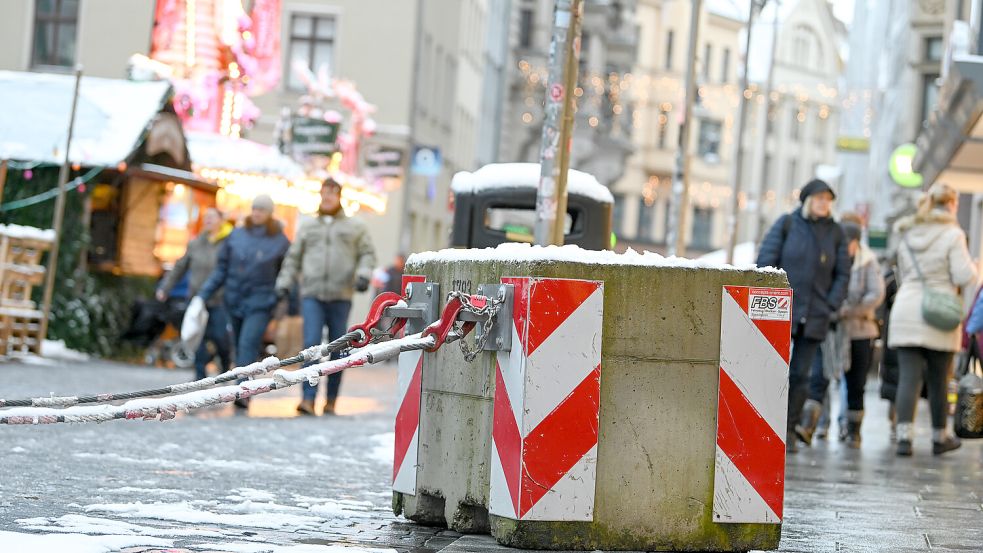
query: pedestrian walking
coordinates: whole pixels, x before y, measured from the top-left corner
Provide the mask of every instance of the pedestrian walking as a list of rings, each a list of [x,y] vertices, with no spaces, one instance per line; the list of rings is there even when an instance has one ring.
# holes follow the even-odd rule
[[[392,265],[384,269],[378,269],[373,274],[372,282],[376,295],[387,292],[391,292],[403,295],[404,291],[401,289],[402,279],[405,263],[405,255],[401,253],[395,255]]]
[[[253,200],[251,212],[242,225],[232,231],[219,248],[215,268],[197,295],[207,303],[224,285],[224,302],[228,312],[235,339],[235,364],[240,367],[255,362],[259,357],[264,333],[271,319],[273,309],[277,302],[275,287],[276,278],[286,252],[290,244],[283,232],[282,225],[273,217],[274,201],[267,195],[260,195]],[[243,408],[248,406],[248,400],[236,400],[236,406]]]
[[[192,297],[196,295],[215,268],[220,247],[232,231],[234,226],[224,221],[221,212],[214,208],[208,208],[202,217],[202,229],[198,236],[189,242],[185,252],[165,278],[157,292],[157,300],[166,301],[174,288],[188,274],[188,291]],[[215,349],[214,357],[219,359],[220,373],[232,369],[232,331],[227,312],[223,303],[222,290],[218,289],[207,303],[208,318],[203,339],[195,354],[195,380],[206,378],[206,367],[213,357],[208,348],[210,342]]]
[[[896,407],[896,400],[900,369],[898,363],[897,349],[889,346],[890,326],[888,322],[898,290],[898,282],[893,268],[890,263],[886,263],[883,276],[885,283],[885,299],[878,311],[878,319],[881,336],[882,353],[880,361],[879,374],[881,384],[879,396],[889,402],[888,417],[890,424],[890,441],[895,442],[897,438],[896,433],[897,418]]]
[[[899,242],[896,246],[897,274],[901,283],[890,316],[889,346],[897,348],[900,373],[896,400],[897,418],[897,455],[912,456],[913,423],[917,401],[923,384],[927,387],[932,427],[933,454],[938,455],[960,447],[960,441],[947,430],[947,383],[954,354],[959,349],[961,333],[959,327],[962,311],[958,297],[959,289],[975,283],[977,272],[968,252],[966,238],[956,219],[958,196],[955,190],[945,184],[936,184],[920,199],[916,214],[898,220],[894,230]],[[946,316],[938,310],[954,303]]]
[[[761,246],[757,260],[757,266],[772,266],[784,269],[793,290],[792,329],[793,346],[789,374],[787,449],[790,453],[796,452],[796,437],[794,429],[800,418],[807,394],[810,369],[816,350],[828,332],[831,318],[838,310],[846,295],[850,272],[850,262],[847,244],[841,228],[832,218],[832,205],[835,198],[834,190],[825,182],[816,178],[806,184],[800,192],[801,208],[782,216],[769,230]]]
[[[861,444],[860,430],[864,414],[864,391],[867,377],[873,357],[874,340],[878,337],[876,310],[884,300],[885,288],[880,266],[874,253],[863,243],[861,226],[851,222],[841,224],[848,246],[848,250],[852,263],[847,296],[836,317],[837,334],[842,333],[846,342],[844,355],[839,360],[847,392],[846,426],[841,436],[851,448],[858,449]],[[797,435],[806,443],[810,443],[826,398],[829,381],[820,370],[817,377],[814,373],[810,388],[809,398],[804,405],[802,423],[796,430]]]
[[[373,268],[376,262],[375,253],[366,225],[360,220],[347,217],[341,207],[342,185],[329,177],[323,183],[320,191],[321,201],[317,217],[304,223],[298,232],[297,238],[290,248],[276,282],[276,291],[281,300],[286,298],[295,281],[300,277],[301,312],[303,319],[304,346],[308,347],[322,343],[324,327],[328,328],[328,340],[335,340],[346,332],[352,297],[355,291],[363,292],[368,289]],[[334,414],[342,377],[340,372],[327,377],[326,400],[322,413]],[[314,415],[318,387],[305,382],[303,386],[302,399],[296,410],[301,414]],[[333,360],[340,356],[338,352],[331,355]]]

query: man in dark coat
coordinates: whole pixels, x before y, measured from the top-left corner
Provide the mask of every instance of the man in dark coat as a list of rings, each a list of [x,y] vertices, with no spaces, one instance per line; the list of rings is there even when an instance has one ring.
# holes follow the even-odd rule
[[[277,300],[274,285],[285,255],[290,244],[283,232],[282,225],[273,218],[274,202],[268,195],[260,195],[254,199],[251,212],[241,227],[235,229],[222,243],[219,249],[215,268],[197,294],[207,303],[216,292],[224,286],[224,299],[235,337],[235,364],[240,367],[254,362],[259,358],[263,335],[271,319]],[[246,407],[248,403],[239,399],[235,404],[239,407]]]
[[[786,445],[789,452],[796,452],[795,424],[799,421],[807,395],[809,370],[815,352],[827,334],[831,320],[846,296],[850,276],[851,262],[842,229],[832,218],[832,204],[836,197],[831,187],[824,181],[815,178],[802,188],[800,195],[801,208],[778,219],[768,232],[760,248],[756,264],[760,267],[772,266],[785,270],[793,291],[792,328],[793,347],[789,370],[787,437]]]

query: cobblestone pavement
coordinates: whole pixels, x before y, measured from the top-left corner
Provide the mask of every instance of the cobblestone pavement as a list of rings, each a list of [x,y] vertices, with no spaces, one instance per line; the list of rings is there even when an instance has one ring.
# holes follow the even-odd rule
[[[68,533],[119,537],[114,550],[131,553],[164,550],[274,552],[330,551],[316,545],[341,545],[365,549],[390,548],[402,552],[474,553],[502,549],[488,536],[463,536],[444,530],[416,526],[391,514],[388,484],[391,476],[395,375],[391,364],[348,371],[339,402],[340,416],[315,418],[294,416],[297,391],[285,390],[255,399],[247,416],[228,407],[215,408],[164,423],[121,421],[83,426],[0,427],[0,539],[38,539],[38,551],[75,551],[53,545]],[[820,442],[789,458],[782,551],[983,551],[983,444],[967,442],[958,452],[939,458],[931,456],[927,422],[919,419],[914,458],[896,459],[888,437],[884,403],[870,390],[863,448],[854,452],[835,442]],[[0,365],[0,397],[114,391],[148,388],[188,379],[191,373],[107,363],[51,363],[43,365],[13,363]]]

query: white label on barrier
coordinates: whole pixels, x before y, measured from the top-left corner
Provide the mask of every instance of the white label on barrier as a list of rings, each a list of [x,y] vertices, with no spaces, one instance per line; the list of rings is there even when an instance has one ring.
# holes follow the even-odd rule
[[[791,320],[792,290],[751,288],[749,298],[748,313],[751,320],[766,320],[787,321]]]

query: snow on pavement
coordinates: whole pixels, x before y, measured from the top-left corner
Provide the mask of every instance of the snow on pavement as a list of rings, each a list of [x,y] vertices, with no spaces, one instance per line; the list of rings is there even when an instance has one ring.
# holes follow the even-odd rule
[[[3,546],[4,553],[36,553],[40,552],[79,553],[110,553],[124,548],[141,546],[150,547],[173,547],[173,540],[138,536],[67,534],[29,534],[7,531],[0,531],[0,542]]]

